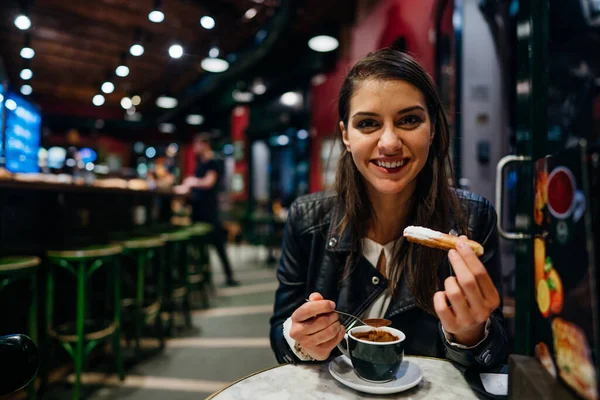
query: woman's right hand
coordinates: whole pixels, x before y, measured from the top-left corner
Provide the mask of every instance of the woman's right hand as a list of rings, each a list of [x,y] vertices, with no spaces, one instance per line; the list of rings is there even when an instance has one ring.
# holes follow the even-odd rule
[[[300,344],[303,350],[316,360],[322,361],[327,359],[334,348],[340,343],[343,338],[345,333],[345,329],[339,322],[338,314],[334,312],[335,308],[335,302],[328,300],[324,300],[321,294],[317,293],[312,293],[309,298],[310,301],[305,303],[294,312],[291,317],[292,321],[292,326],[290,332],[290,337]]]

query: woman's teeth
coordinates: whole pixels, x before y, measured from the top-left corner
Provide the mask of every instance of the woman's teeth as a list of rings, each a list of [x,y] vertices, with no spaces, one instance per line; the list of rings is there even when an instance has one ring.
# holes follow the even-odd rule
[[[405,165],[407,161],[407,159],[404,159],[404,160],[396,162],[391,162],[375,161],[375,164],[381,167],[393,169],[391,168],[397,168],[401,167]]]

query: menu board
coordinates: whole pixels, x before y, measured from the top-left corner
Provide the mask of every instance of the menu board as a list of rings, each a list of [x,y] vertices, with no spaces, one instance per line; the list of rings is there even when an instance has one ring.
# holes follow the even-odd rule
[[[38,160],[38,153],[40,141],[41,127],[41,116],[38,108],[15,93],[8,91],[4,102],[5,108],[6,123],[5,132],[5,158],[6,168],[12,172],[31,173],[39,171]]]
[[[534,246],[534,275],[535,293],[538,313],[534,320],[535,355],[551,375],[561,380],[584,399],[598,399],[598,314],[598,304],[593,232],[592,225],[589,171],[585,146],[579,146],[540,160],[535,163]]]

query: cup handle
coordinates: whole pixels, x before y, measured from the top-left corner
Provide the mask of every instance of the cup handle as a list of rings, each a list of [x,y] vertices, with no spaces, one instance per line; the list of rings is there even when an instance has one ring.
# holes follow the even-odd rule
[[[345,333],[343,340],[337,345],[338,349],[347,357],[350,358],[348,342],[348,333]]]
[[[573,217],[574,222],[578,222],[582,217],[584,213],[586,207],[585,196],[583,192],[581,191],[577,191],[574,200],[575,204],[574,208]]]

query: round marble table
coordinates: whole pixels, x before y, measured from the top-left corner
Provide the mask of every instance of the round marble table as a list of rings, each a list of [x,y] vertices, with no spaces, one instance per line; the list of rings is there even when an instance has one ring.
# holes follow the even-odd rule
[[[393,399],[403,399],[466,400],[478,398],[474,393],[460,371],[455,368],[450,362],[441,359],[407,356],[406,359],[416,362],[423,371],[423,379],[419,385],[405,392],[388,395],[372,395],[358,392],[343,385],[335,380],[329,372],[327,363],[310,365],[310,364],[295,365],[287,364],[253,374],[234,383],[209,397],[210,400],[252,400],[256,399],[271,400],[311,400],[376,399],[386,398]]]

